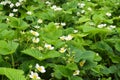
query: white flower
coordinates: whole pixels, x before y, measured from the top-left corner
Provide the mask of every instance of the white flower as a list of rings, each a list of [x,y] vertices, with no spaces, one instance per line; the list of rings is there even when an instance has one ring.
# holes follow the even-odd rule
[[[100,24],[96,27],[101,28],[102,28],[106,26],[106,24]]]
[[[30,30],[30,33],[34,34],[33,35],[37,37],[38,35],[39,37],[39,33],[32,30]]]
[[[76,15],[79,16],[80,16],[80,12],[77,12]]]
[[[37,19],[39,20],[36,22],[41,23],[44,21],[42,19]]]
[[[14,6],[14,4],[12,2],[10,5],[10,8],[13,8]]]
[[[78,3],[79,8],[82,8],[86,5],[84,3]]]
[[[60,48],[59,52],[62,53],[63,53],[67,50],[63,47],[61,48]]]
[[[14,16],[14,13],[10,13],[9,16],[12,17]]]
[[[60,23],[55,23],[56,28],[59,28],[60,27]]]
[[[48,1],[45,2],[48,6],[52,4]]]
[[[65,23],[61,23],[61,26],[65,26],[67,24]]]
[[[19,2],[23,2],[25,0],[19,0]]]
[[[117,27],[113,25],[109,25],[111,26],[107,27],[109,30],[116,28]]]
[[[110,17],[111,15],[112,17],[112,14],[108,12],[107,14],[106,12],[106,16]]]
[[[53,50],[55,48],[53,47],[49,44],[45,44],[45,46],[44,47],[50,50]]]
[[[32,12],[30,11],[27,12],[28,15],[32,15]]]
[[[73,36],[69,35],[65,37],[66,42],[67,41],[72,40]]]
[[[0,4],[4,5],[8,4],[4,1],[3,0]]]
[[[30,78],[35,79],[41,79],[38,74],[39,73],[34,73],[32,70],[31,73],[29,76]]]
[[[54,4],[51,8],[52,10],[53,8],[53,10],[57,8],[56,4],[55,6]]]
[[[112,25],[108,26],[113,29],[114,28],[116,28],[116,26]]]
[[[74,30],[74,33],[77,33],[78,31],[79,30]]]
[[[85,10],[81,10],[82,15],[84,12],[85,14]]]
[[[34,28],[39,29],[41,27],[37,25],[35,26],[34,27]]]
[[[57,11],[61,11],[63,9],[59,7],[58,7],[53,10]]]
[[[16,2],[15,6],[16,4],[16,8],[17,7],[21,5],[21,3],[20,2]]]
[[[92,11],[92,8],[90,7],[87,8],[89,9],[87,10]]]
[[[32,39],[33,43],[39,43],[40,39],[38,38],[33,37],[35,38]]]
[[[58,7],[55,5],[54,5],[50,8],[53,9],[55,11],[61,11],[63,9],[59,7]]]
[[[37,70],[41,72],[41,73],[45,73],[46,71],[44,66],[39,66],[39,64],[35,64],[37,65],[35,66]]]
[[[73,36],[69,35],[67,36],[61,36],[60,39],[62,40],[66,40],[67,41],[72,40]]]
[[[61,40],[65,40],[66,36],[61,36],[60,38]]]
[[[86,1],[90,1],[92,0],[88,0]]]
[[[17,12],[19,10],[17,9],[13,9],[13,12]]]
[[[57,26],[61,23],[55,23],[56,27]]]
[[[78,70],[76,70],[73,74],[73,76],[79,75],[80,71]]]

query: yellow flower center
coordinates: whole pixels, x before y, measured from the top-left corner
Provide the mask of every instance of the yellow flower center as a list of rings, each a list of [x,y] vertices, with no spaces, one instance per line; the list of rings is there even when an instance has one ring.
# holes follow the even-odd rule
[[[40,71],[43,69],[40,67],[36,68]]]
[[[33,75],[33,79],[37,79],[37,76],[35,75]]]

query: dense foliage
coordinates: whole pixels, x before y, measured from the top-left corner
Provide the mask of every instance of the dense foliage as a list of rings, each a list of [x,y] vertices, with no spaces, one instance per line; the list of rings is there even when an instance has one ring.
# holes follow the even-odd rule
[[[0,80],[119,80],[120,78],[120,0],[1,0],[0,3]]]

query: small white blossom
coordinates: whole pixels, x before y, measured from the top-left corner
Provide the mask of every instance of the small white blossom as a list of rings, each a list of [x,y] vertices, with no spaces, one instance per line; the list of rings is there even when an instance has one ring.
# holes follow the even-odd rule
[[[76,70],[73,74],[73,76],[79,75],[80,71],[78,70]]]
[[[80,16],[80,12],[77,12],[76,15],[79,16]]]
[[[96,53],[96,56],[99,56],[99,53]]]
[[[79,8],[84,8],[85,4],[83,3],[78,3]]]
[[[37,65],[35,66],[37,70],[41,72],[41,73],[45,73],[46,71],[44,66],[39,66],[39,64],[35,64]]]
[[[63,9],[59,7],[57,7],[57,8],[53,10],[57,11],[61,11]]]
[[[39,29],[41,27],[37,25],[35,26],[34,27],[34,28]]]
[[[88,0],[86,1],[90,1],[92,0]]]
[[[77,33],[78,31],[79,30],[74,30],[74,33]]]
[[[102,28],[106,26],[106,24],[100,24],[96,27],[101,28]]]
[[[66,26],[66,23],[61,23],[61,26]]]
[[[31,74],[28,76],[32,79],[41,79],[38,74],[39,73],[36,73],[32,71],[31,70]]]
[[[50,8],[52,9],[56,9],[57,7],[58,6],[54,5]]]
[[[56,28],[59,28],[60,27],[60,23],[55,23]]]
[[[19,0],[19,2],[23,2],[25,0]]]
[[[55,23],[56,26],[59,26],[61,24],[59,23]]]
[[[21,5],[21,3],[20,2],[16,2],[15,6],[16,4],[16,8],[17,7]]]
[[[46,43],[44,47],[50,50],[53,50],[55,48],[49,44]]]
[[[45,2],[49,7],[51,4],[51,2],[47,1]]]
[[[62,53],[63,53],[67,50],[63,47],[61,48],[60,48],[59,52]]]
[[[107,27],[109,30],[116,28],[117,27],[113,25],[109,25],[111,26]]]
[[[37,19],[39,20],[36,22],[41,23],[44,21],[42,19]]]
[[[39,33],[35,31],[31,30],[30,29],[30,34],[31,32],[34,36],[38,37],[36,36],[39,36]]]
[[[14,6],[14,4],[12,2],[10,5],[10,8],[13,8]]]
[[[40,39],[38,38],[33,37],[35,38],[32,39],[33,43],[39,43]]]
[[[112,17],[112,14],[108,12],[107,14],[106,12],[106,16],[110,17],[111,15]]]
[[[10,13],[9,16],[12,17],[14,16],[14,13]]]
[[[72,40],[73,36],[69,35],[67,36],[61,36],[60,39],[62,40],[66,40],[67,41]]]
[[[66,42],[67,41],[72,40],[73,36],[69,35],[65,37]]]
[[[61,11],[63,9],[59,7],[58,7],[55,5],[54,5],[50,8],[53,9],[55,11]]]
[[[30,11],[27,12],[28,15],[32,15],[32,12]]]
[[[4,1],[3,0],[0,4],[2,5],[6,5],[7,3]]]
[[[6,22],[9,22],[9,18],[6,18]]]
[[[92,11],[92,8],[90,7],[87,8],[89,9],[87,10]]]
[[[19,10],[17,9],[13,9],[13,12],[17,12]]]
[[[111,27],[112,29],[117,27],[113,25],[110,25],[110,29]]]
[[[61,36],[60,38],[61,40],[65,40],[66,36]]]
[[[81,10],[82,15],[84,12],[85,14],[85,10]]]

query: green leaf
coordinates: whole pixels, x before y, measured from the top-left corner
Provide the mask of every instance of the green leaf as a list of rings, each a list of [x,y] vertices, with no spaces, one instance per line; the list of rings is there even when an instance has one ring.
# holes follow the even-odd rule
[[[113,53],[113,51],[111,47],[105,42],[103,41],[99,41],[101,42],[98,42],[92,45],[91,48],[94,49],[105,51],[107,51],[109,53]]]
[[[9,68],[5,68],[1,67],[0,70],[0,74],[3,75],[7,76],[10,80],[26,80],[24,74],[23,76],[24,72],[21,70]]]
[[[46,53],[44,53],[44,59],[52,58],[59,57],[61,54],[59,52],[55,51],[50,51]]]
[[[69,63],[65,66],[69,69],[74,70],[78,70],[78,68],[76,64],[74,63]]]
[[[9,25],[12,27],[10,28],[15,28],[20,30],[24,30],[28,28],[29,25],[23,20],[21,18],[17,18],[13,17],[15,18],[11,17],[10,16],[10,20]]]
[[[79,62],[81,60],[94,60],[95,53],[91,51],[81,51],[77,49],[74,51],[76,52],[74,60],[76,61],[74,62]],[[87,56],[87,57],[86,58],[86,56]]]
[[[68,79],[71,80],[84,80],[80,77],[76,76],[72,76]]]
[[[41,61],[42,60],[49,59],[47,58],[52,58],[59,57],[61,54],[56,51],[49,51],[46,53],[41,53],[39,50],[35,49],[27,49],[21,52],[23,52],[23,53],[33,57]]]
[[[8,24],[2,23],[0,23],[0,31],[1,31],[8,28]]]
[[[120,42],[116,42],[115,46],[116,50],[120,52]]]
[[[27,49],[23,51],[21,51],[25,54],[31,56],[39,60],[43,60],[44,59],[43,55],[39,50],[35,49]]]
[[[13,39],[15,36],[15,31],[14,30],[10,30],[4,29],[6,30],[1,31],[0,36],[1,34],[0,38],[3,39]]]
[[[82,23],[86,22],[90,20],[91,19],[86,16],[82,16],[81,19],[80,17],[78,23]]]
[[[54,68],[55,73],[54,74],[59,77],[61,76],[68,77],[72,76],[72,71],[67,68],[64,66],[60,65],[56,65]],[[55,74],[58,73],[60,74]]]
[[[7,41],[0,40],[0,54],[2,55],[6,55],[11,54],[15,52],[18,46],[18,43],[11,41],[5,42]]]

